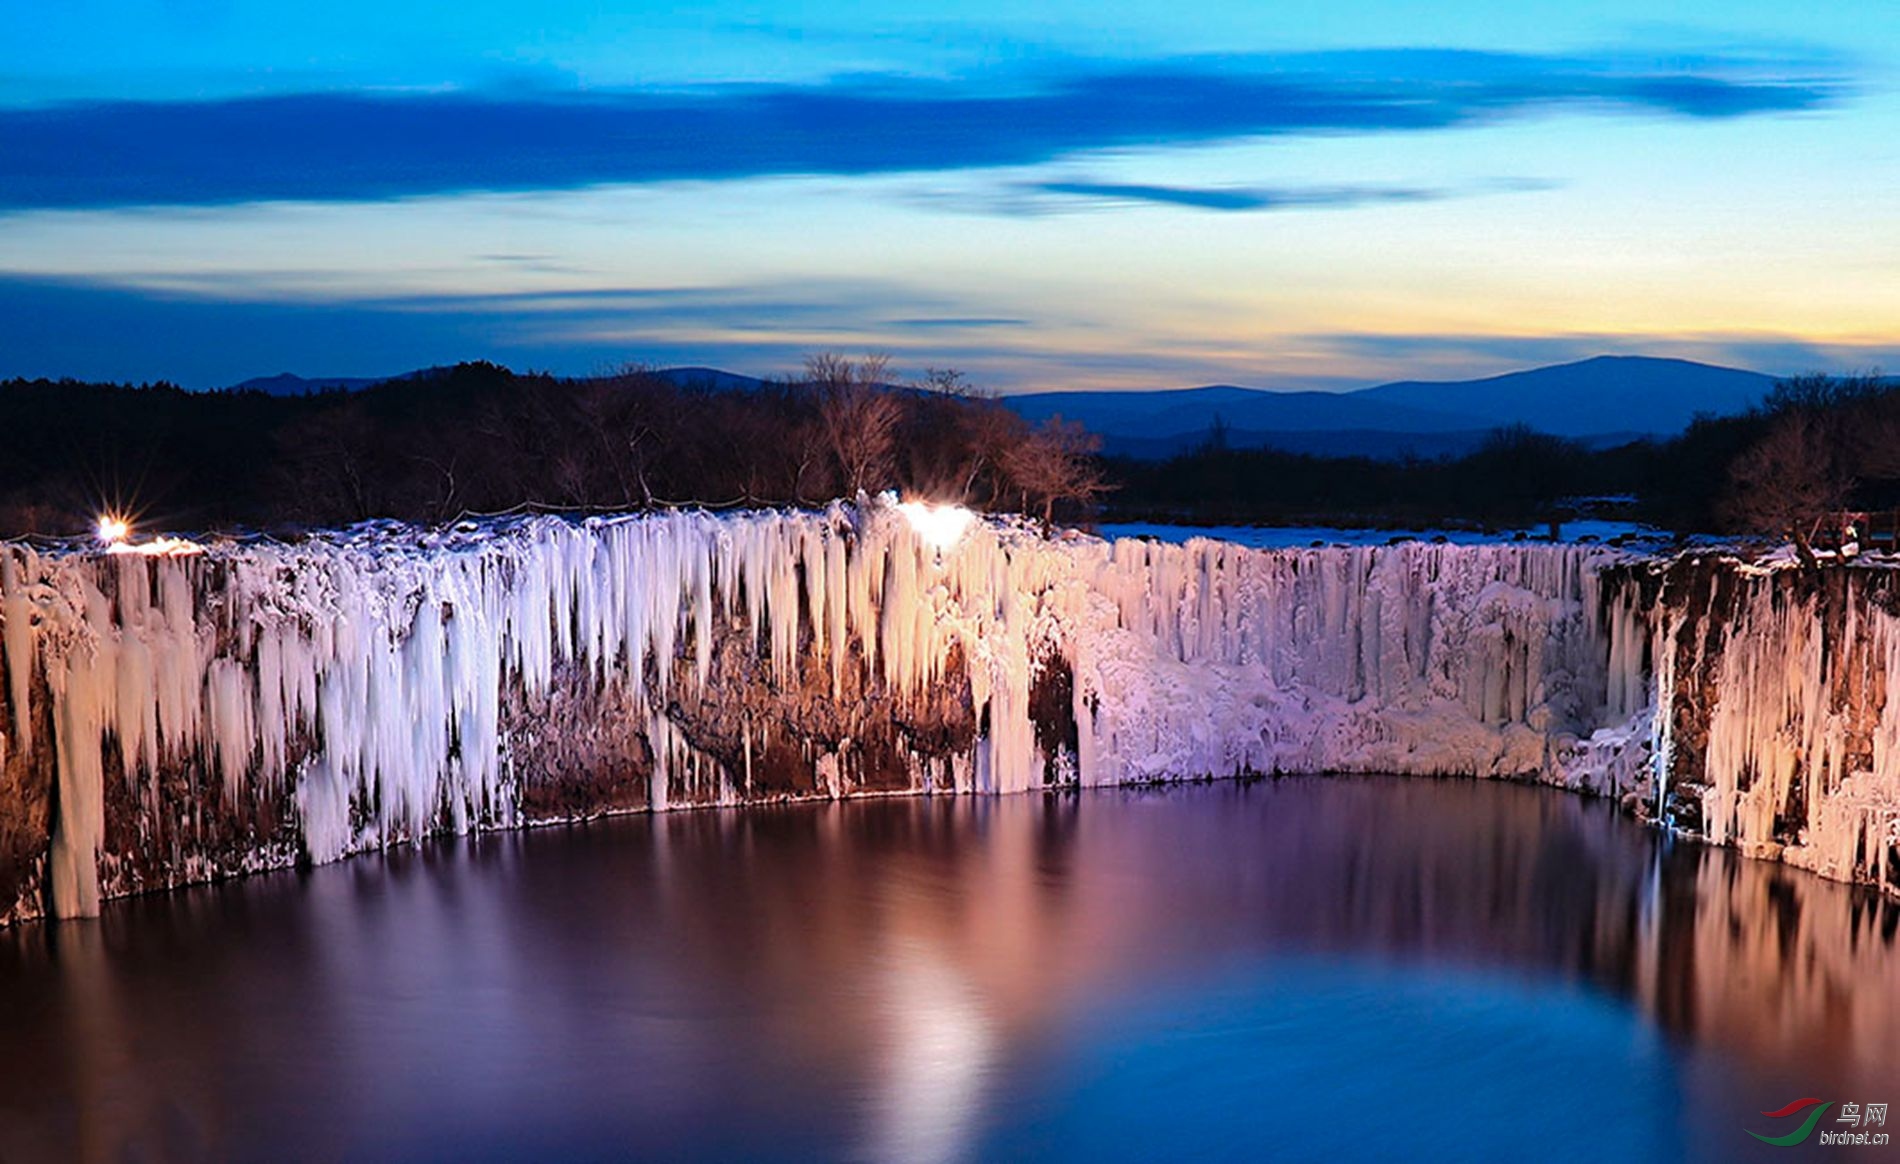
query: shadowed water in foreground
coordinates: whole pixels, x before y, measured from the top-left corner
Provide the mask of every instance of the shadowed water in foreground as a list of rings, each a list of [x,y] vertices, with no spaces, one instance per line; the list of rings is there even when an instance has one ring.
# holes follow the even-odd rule
[[[1337,777],[1060,796],[886,801],[666,815],[450,842],[319,869],[108,905],[103,919],[0,932],[0,1159],[1049,1159],[1788,1158],[1746,1135],[1794,1132],[1799,1121],[1761,1116],[1803,1096],[1832,1102],[1820,1129],[1837,1128],[1838,1104],[1900,1101],[1900,903],[1780,867],[1661,838],[1593,803],[1544,789],[1476,782]]]

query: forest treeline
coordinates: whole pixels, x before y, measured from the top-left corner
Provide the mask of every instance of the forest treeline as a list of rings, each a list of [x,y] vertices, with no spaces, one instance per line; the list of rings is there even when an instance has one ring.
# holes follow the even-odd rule
[[[165,383],[134,386],[44,380],[0,382],[0,533],[66,535],[88,530],[100,512],[126,512],[142,527],[183,530],[341,525],[375,517],[431,522],[533,506],[560,509],[809,505],[887,488],[1049,519],[1083,519],[1100,486],[1093,439],[1076,426],[1053,422],[1038,427],[969,388],[955,372],[933,372],[920,385],[893,387],[883,360],[812,357],[802,374],[743,390],[685,383],[645,370],[571,381],[472,362],[353,391],[279,397],[258,392],[193,393]]]
[[[895,388],[882,360],[814,356],[800,374],[746,389],[687,383],[646,370],[567,380],[472,362],[356,391],[290,396],[41,380],[0,382],[0,534],[76,534],[103,511],[126,511],[146,528],[195,531],[329,526],[382,517],[429,522],[532,506],[562,509],[803,505],[885,489],[1050,520],[1141,519],[1197,523],[1370,524],[1521,524],[1568,518],[1593,505],[1675,530],[1750,533],[1800,539],[1830,512],[1900,506],[1900,389],[1878,375],[1787,379],[1750,413],[1699,419],[1677,438],[1599,449],[1521,428],[1501,428],[1467,456],[1404,462],[1225,448],[1216,430],[1202,449],[1162,462],[1097,457],[1091,435],[1059,420],[1036,427],[947,371]]]
[[[1542,523],[1596,510],[1678,531],[1747,534],[1801,541],[1815,526],[1846,510],[1890,510],[1900,505],[1900,383],[1872,373],[1845,377],[1810,375],[1780,381],[1760,404],[1741,415],[1699,417],[1678,437],[1599,448],[1519,427],[1497,429],[1474,451],[1462,457],[1420,460],[1320,457],[1263,449],[1226,449],[1217,429],[1199,450],[1165,461],[1113,460],[1105,468],[1119,517],[1204,523],[1421,525],[1454,521],[1493,525]]]

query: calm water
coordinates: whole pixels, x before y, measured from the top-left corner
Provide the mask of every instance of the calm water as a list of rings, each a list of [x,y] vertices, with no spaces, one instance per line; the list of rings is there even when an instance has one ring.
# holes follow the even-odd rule
[[[1758,1114],[1798,1098],[1900,1102],[1900,907],[1864,892],[1653,835],[1583,800],[1545,790],[1478,782],[1329,778],[992,800],[911,800],[668,816],[490,837],[108,906],[103,920],[0,931],[0,1159],[1361,1159],[1790,1159],[1743,1134],[1793,1130]]]

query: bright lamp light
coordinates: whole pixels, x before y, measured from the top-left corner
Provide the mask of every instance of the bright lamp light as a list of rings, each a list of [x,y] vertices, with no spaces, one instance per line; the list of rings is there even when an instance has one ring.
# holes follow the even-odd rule
[[[936,505],[914,501],[899,504],[896,508],[903,513],[915,531],[925,543],[940,553],[953,547],[960,541],[977,516],[970,509],[954,505]]]

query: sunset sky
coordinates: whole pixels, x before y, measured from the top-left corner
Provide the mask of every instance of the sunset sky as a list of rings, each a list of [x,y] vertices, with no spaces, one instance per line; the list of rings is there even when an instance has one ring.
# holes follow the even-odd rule
[[[1684,356],[1772,372],[1900,366],[1900,24],[1886,0],[1808,6],[1748,0],[1672,7],[1674,24],[1655,24],[1653,4],[1390,3],[708,4],[690,14],[570,0],[283,4],[268,0],[76,0],[16,6],[0,39],[0,374],[172,380],[203,388],[262,374],[371,375],[475,358],[575,374],[636,362],[780,373],[814,350],[888,352],[902,374],[951,365],[996,389],[1186,386],[1349,387],[1400,377],[1460,377],[1614,351]]]

